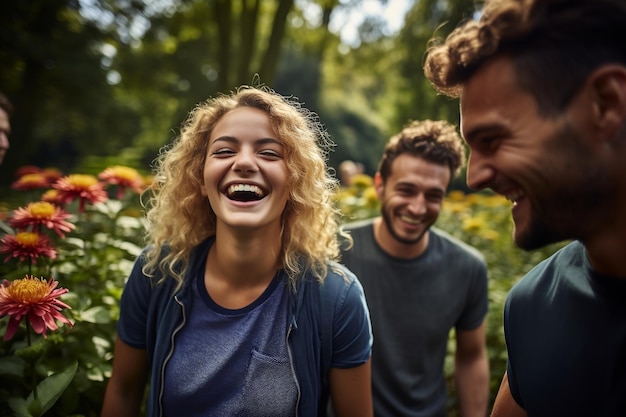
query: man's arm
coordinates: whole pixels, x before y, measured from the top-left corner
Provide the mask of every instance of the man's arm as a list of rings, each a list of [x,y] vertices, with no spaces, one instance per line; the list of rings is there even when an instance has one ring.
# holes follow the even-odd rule
[[[486,417],[489,399],[489,365],[486,346],[485,335],[486,320],[479,327],[470,331],[456,330],[455,377],[456,388],[462,417]]]
[[[497,395],[495,401],[491,416],[492,417],[527,417],[527,414],[524,409],[519,406],[512,396],[509,385],[507,372],[505,372]]]

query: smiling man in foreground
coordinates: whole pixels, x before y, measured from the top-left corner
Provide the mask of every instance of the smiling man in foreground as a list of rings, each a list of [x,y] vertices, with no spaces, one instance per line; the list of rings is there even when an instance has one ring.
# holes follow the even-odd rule
[[[574,241],[529,272],[509,293],[503,317],[509,362],[491,416],[579,416],[610,417],[626,415],[626,214],[626,51],[620,38],[626,24],[626,3],[622,0],[487,0],[479,21],[466,22],[429,50],[424,71],[438,91],[460,99],[463,136],[471,150],[467,173],[468,184],[475,189],[490,188],[513,201],[514,241],[521,248],[531,250],[557,241]]]

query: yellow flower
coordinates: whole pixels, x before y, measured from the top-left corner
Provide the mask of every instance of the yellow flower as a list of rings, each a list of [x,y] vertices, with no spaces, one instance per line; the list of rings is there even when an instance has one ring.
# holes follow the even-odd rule
[[[485,227],[485,222],[482,218],[476,217],[471,217],[464,219],[462,227],[464,231],[469,232],[473,232],[478,231],[484,227]]]

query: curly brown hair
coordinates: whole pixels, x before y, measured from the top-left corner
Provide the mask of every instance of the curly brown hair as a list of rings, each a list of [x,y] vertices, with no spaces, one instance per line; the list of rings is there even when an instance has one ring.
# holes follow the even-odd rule
[[[440,93],[453,97],[459,97],[464,85],[485,61],[495,56],[507,55],[511,57],[520,86],[535,97],[543,114],[555,115],[566,107],[585,78],[598,66],[609,63],[626,64],[626,51],[622,39],[626,22],[626,0],[487,0],[478,19],[463,22],[449,34],[445,40],[436,37],[431,40],[424,65],[425,75]]]
[[[381,177],[384,183],[391,173],[391,167],[395,159],[402,154],[409,154],[423,159],[430,162],[448,166],[453,179],[465,162],[465,148],[462,140],[455,126],[444,121],[421,120],[423,121],[412,121],[408,124],[397,134],[391,137],[385,148],[378,167]]]

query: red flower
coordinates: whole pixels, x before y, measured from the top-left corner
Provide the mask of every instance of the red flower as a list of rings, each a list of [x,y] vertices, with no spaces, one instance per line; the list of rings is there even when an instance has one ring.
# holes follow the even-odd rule
[[[19,208],[15,210],[10,222],[11,227],[20,230],[24,230],[31,226],[36,232],[39,226],[44,226],[49,229],[53,230],[61,237],[65,237],[64,233],[73,230],[76,226],[64,220],[71,215],[60,208],[56,207],[49,202],[42,201],[28,204],[25,208]]]
[[[12,338],[23,319],[28,319],[33,330],[45,338],[47,329],[54,330],[58,329],[56,319],[72,327],[72,323],[59,312],[64,308],[71,309],[71,307],[58,298],[69,291],[68,289],[58,288],[58,282],[51,277],[49,282],[45,279],[26,275],[23,279],[18,279],[11,282],[4,280],[0,287],[0,317],[11,316],[4,338],[5,341]]]
[[[121,200],[125,189],[129,188],[133,190],[137,193],[141,193],[145,185],[143,179],[136,169],[124,166],[114,166],[106,169],[101,173],[99,174],[99,178],[108,184],[117,185],[119,186],[117,198]]]
[[[103,188],[103,184],[99,182],[95,176],[79,174],[74,174],[63,177],[56,181],[53,187],[58,190],[58,196],[59,200],[66,204],[76,199],[79,199],[79,212],[83,212],[85,201],[94,204],[107,201],[107,195]]]
[[[15,177],[19,178],[27,174],[39,173],[43,170],[40,167],[32,165],[24,165],[26,166],[22,166],[16,170]]]
[[[50,181],[43,173],[40,172],[36,173],[32,173],[26,174],[18,178],[11,186],[13,189],[23,191],[42,188],[46,188],[51,185]]]
[[[49,240],[46,236],[31,232],[20,232],[15,235],[7,235],[0,239],[0,253],[8,253],[5,262],[12,258],[19,258],[20,262],[30,257],[31,263],[35,264],[38,257],[47,257],[51,259],[55,259],[57,254],[56,250],[52,247]]]

